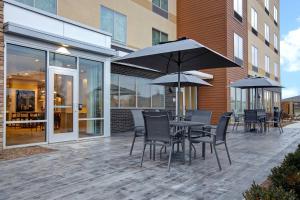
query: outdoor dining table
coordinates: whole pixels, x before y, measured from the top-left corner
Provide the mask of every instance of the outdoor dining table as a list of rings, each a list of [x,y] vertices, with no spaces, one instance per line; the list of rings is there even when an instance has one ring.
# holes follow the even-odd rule
[[[179,121],[173,120],[175,121],[170,121],[170,125],[171,127],[175,127],[181,129],[187,129],[188,138],[189,142],[189,164],[191,164],[191,151],[192,149],[190,139],[191,127],[200,126],[205,126],[207,125],[201,122],[187,121]],[[202,143],[202,154],[205,155],[205,143]],[[185,145],[183,145],[183,153],[185,153]],[[183,160],[185,163],[185,154],[183,157],[184,160]]]

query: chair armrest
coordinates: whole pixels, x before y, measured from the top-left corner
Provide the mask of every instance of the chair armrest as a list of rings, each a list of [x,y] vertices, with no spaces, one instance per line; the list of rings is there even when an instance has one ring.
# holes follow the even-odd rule
[[[204,128],[217,129],[217,126],[213,125],[204,125],[203,129]]]
[[[204,130],[202,131],[201,132],[206,134],[215,136],[216,134],[211,132],[205,131]]]

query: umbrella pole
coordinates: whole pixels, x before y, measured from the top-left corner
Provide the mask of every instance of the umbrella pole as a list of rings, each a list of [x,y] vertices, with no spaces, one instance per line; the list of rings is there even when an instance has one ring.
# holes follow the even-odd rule
[[[181,98],[180,94],[181,96],[181,82],[180,78],[181,64],[181,52],[178,52],[178,88],[177,99],[178,97],[177,101],[177,105],[178,111],[177,116],[178,114],[177,121],[181,120],[180,119],[181,113],[180,108]]]

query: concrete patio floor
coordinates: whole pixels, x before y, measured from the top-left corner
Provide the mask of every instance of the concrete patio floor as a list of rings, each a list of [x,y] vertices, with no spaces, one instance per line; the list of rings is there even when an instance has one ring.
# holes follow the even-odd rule
[[[162,160],[150,161],[148,152],[142,169],[139,165],[142,143],[141,139],[137,140],[132,157],[128,157],[132,137],[128,134],[119,134],[110,138],[70,143],[51,144],[46,146],[59,150],[54,152],[8,161],[0,161],[0,199],[6,200],[15,199],[62,199],[66,200],[73,199],[114,199],[118,200],[129,199],[170,199],[174,200],[191,199],[220,199],[224,200],[243,199],[242,194],[251,184],[254,180],[259,183],[265,180],[269,173],[271,168],[279,164],[287,153],[294,151],[300,141],[300,123],[284,127],[284,132],[281,136],[277,130],[266,134],[246,133],[239,132],[229,134],[228,141],[229,149],[233,164],[229,165],[224,147],[218,147],[221,163],[223,170],[219,172],[215,156],[211,154],[208,146],[206,160],[201,160],[201,145],[197,146],[198,158],[192,161],[192,165],[184,164],[179,160],[172,163],[171,172],[167,172],[167,155],[163,156]]]

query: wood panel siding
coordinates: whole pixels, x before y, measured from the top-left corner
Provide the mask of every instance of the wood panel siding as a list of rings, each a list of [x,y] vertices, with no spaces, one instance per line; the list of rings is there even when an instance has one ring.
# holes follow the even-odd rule
[[[177,33],[179,38],[185,36],[189,38],[194,39],[214,50],[232,59],[233,59],[233,34],[235,30],[243,36],[246,42],[247,27],[243,27],[247,23],[235,23],[233,16],[233,5],[231,0],[214,0],[216,1],[204,0],[199,1],[191,0],[187,0],[183,1],[177,1]],[[217,123],[219,116],[224,112],[230,110],[228,106],[230,102],[229,96],[230,92],[228,85],[230,81],[238,79],[247,74],[247,70],[243,69],[227,69],[216,69],[200,70],[206,73],[212,74],[215,78],[211,81],[212,87],[204,87],[198,89],[198,108],[201,109],[211,110],[213,112],[212,123]],[[244,41],[244,54],[247,55],[247,45]],[[246,22],[246,5],[244,8],[244,17]]]
[[[0,0],[0,114],[0,120],[1,122],[3,121],[4,101],[4,42],[3,23],[3,4],[4,6],[3,0]],[[2,125],[3,123],[0,123],[0,149],[4,148],[3,147],[2,143],[3,127]]]

